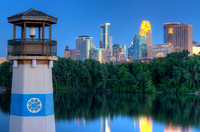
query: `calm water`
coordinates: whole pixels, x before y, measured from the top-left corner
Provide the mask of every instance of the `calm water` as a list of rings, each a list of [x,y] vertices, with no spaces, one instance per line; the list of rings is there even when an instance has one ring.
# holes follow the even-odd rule
[[[149,94],[116,94],[88,93],[79,92],[71,93],[63,91],[55,91],[54,94],[55,116],[56,132],[195,132],[200,131],[200,97],[193,95],[177,95]],[[9,93],[0,94],[0,132],[8,132],[9,128],[10,95]]]

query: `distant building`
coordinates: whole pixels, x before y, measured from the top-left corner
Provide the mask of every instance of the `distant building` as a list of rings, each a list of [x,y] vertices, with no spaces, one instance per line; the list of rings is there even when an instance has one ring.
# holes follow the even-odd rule
[[[150,30],[148,30],[146,34],[147,38],[146,36],[146,41],[147,53],[147,57],[150,58],[152,57],[152,31]]]
[[[149,58],[135,59],[128,59],[127,62],[141,62],[148,63],[152,62],[155,58],[151,57],[153,58]],[[126,63],[126,62],[125,61],[125,63]]]
[[[76,56],[77,52],[76,50],[70,50],[67,44],[64,52],[64,57],[66,58],[70,58],[74,60],[76,60]]]
[[[181,23],[174,22],[170,22],[168,23],[164,23],[163,27],[164,29],[164,43],[171,43],[173,46],[173,27],[174,25],[178,25]]]
[[[113,39],[111,35],[109,38],[109,46],[110,52],[110,56],[113,56]]]
[[[198,42],[193,41],[193,54],[199,55],[200,51],[200,43]]]
[[[75,38],[76,42],[76,52],[77,52],[76,56],[76,60],[80,60],[80,53],[81,45],[83,45],[84,41],[85,38],[89,38],[89,36],[80,36],[77,38]]]
[[[72,57],[70,55],[70,51],[68,46],[67,44],[64,52],[64,57],[67,58]]]
[[[5,57],[0,57],[0,65],[3,63],[7,61]]]
[[[83,61],[86,59],[90,58],[90,55],[91,49],[95,49],[95,47],[93,43],[93,38],[88,36],[78,36],[80,37],[76,38],[76,49],[75,53],[76,55],[76,59],[79,60],[79,59]]]
[[[144,53],[148,55],[145,57],[151,58],[152,56],[152,34],[151,25],[149,21],[142,21],[139,35],[141,35],[145,36],[146,42],[146,52],[148,53]]]
[[[191,55],[193,52],[193,38],[192,25],[186,24],[180,24],[178,25],[174,25],[173,28],[173,39],[174,51],[177,52],[182,52],[184,50],[188,50],[190,53]]]
[[[78,60],[76,59],[77,53],[77,51],[75,50],[70,50],[70,57],[74,60]]]
[[[100,33],[100,48],[109,49],[110,45],[110,41],[112,41],[112,38],[109,36],[111,36],[110,29],[110,23],[104,23],[106,24],[101,24]]]
[[[126,60],[126,45],[114,44],[113,47],[113,52],[114,56],[116,59],[116,61],[122,61]]]
[[[101,64],[102,62],[102,49],[95,49],[91,54],[90,58],[93,59],[94,59],[100,62]]]
[[[153,57],[157,57],[155,58],[160,57],[164,57],[168,54],[174,52],[173,45],[170,43],[164,43],[162,44],[155,44],[153,47],[153,51],[152,49],[153,55]]]
[[[101,63],[111,62],[109,61],[111,61],[110,50],[108,49],[95,49],[93,53],[91,54],[91,58],[97,60]]]
[[[94,50],[95,48],[95,47],[93,43],[93,38],[91,37],[87,37],[85,38],[84,39],[83,43],[80,47],[80,60],[84,61],[85,59],[89,59],[90,58],[90,54],[93,48]]]
[[[196,45],[200,45],[200,42],[194,41],[193,42],[193,46]]]
[[[80,60],[80,50],[75,50],[71,51],[72,53],[70,54],[74,54],[73,55],[72,59],[74,56],[76,59],[74,60]]]
[[[101,63],[111,62],[110,61],[110,56],[111,58],[110,53],[111,52],[110,49],[101,49],[102,54],[101,52],[101,54],[102,58],[101,56],[102,60]]]

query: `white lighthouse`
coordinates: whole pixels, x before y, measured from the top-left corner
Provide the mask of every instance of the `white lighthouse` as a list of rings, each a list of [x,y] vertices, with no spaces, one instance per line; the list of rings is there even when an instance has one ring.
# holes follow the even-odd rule
[[[57,59],[57,42],[52,39],[52,24],[57,24],[57,18],[56,18],[45,13],[34,9],[31,9],[27,11],[10,17],[8,17],[8,22],[13,24],[13,39],[8,41],[8,54],[7,58],[13,63],[12,90],[11,100],[10,121],[10,132],[55,132],[55,120],[54,113],[53,94],[52,77],[52,73],[53,61]],[[21,38],[16,39],[16,27],[21,27]],[[48,39],[45,38],[45,27],[49,27],[48,31],[49,31]],[[28,36],[27,28],[30,31]]]

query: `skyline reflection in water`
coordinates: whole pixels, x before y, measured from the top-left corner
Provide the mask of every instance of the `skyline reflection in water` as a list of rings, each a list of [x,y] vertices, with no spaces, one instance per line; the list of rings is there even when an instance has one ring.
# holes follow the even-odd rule
[[[54,91],[55,120],[56,122],[56,132],[62,132],[67,131],[72,132],[87,132],[93,131],[108,132],[128,131],[143,132],[193,132],[200,131],[199,127],[200,125],[200,97],[193,95],[173,95],[151,94],[121,94],[117,93],[115,94],[91,93],[87,93],[77,92],[73,93],[64,91]],[[5,120],[8,115],[10,108],[9,104],[10,100],[10,93],[0,94],[0,113],[1,117]],[[5,131],[8,130],[7,125],[0,125],[0,128]],[[0,124],[3,124],[4,121],[0,118]]]

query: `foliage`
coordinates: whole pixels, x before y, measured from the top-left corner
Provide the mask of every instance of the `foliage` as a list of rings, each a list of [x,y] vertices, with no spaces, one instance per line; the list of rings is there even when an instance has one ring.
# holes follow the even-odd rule
[[[133,62],[118,64],[113,64],[113,62],[102,64],[95,60],[90,59],[83,61],[77,61],[70,59],[60,58],[55,64],[53,71],[54,83],[56,89],[59,86],[63,86],[66,88],[82,90],[89,90],[94,91],[98,90],[102,91],[103,90],[117,92],[159,92],[182,93],[193,93],[198,91],[200,87],[200,82],[199,84],[200,76],[200,56],[195,55],[189,56],[189,51],[185,51],[181,52],[176,52],[169,54],[166,57],[154,59],[150,64]]]
[[[194,93],[199,91],[200,85],[200,56],[196,55],[190,56],[188,51],[184,51],[178,53],[176,52],[169,54],[165,57],[155,59],[149,63],[141,63],[133,62],[118,64],[113,64],[113,62],[102,64],[98,61],[92,59],[88,59],[84,61],[68,59],[59,57],[57,62],[55,60],[54,67],[52,70],[53,76],[53,83],[55,89],[65,89],[80,90],[99,91],[122,92],[159,92],[182,93]],[[0,87],[11,87],[12,69],[11,63],[6,62],[0,65]]]
[[[10,62],[5,62],[1,64],[0,67],[0,87],[4,87],[11,88],[12,80],[12,66]]]

